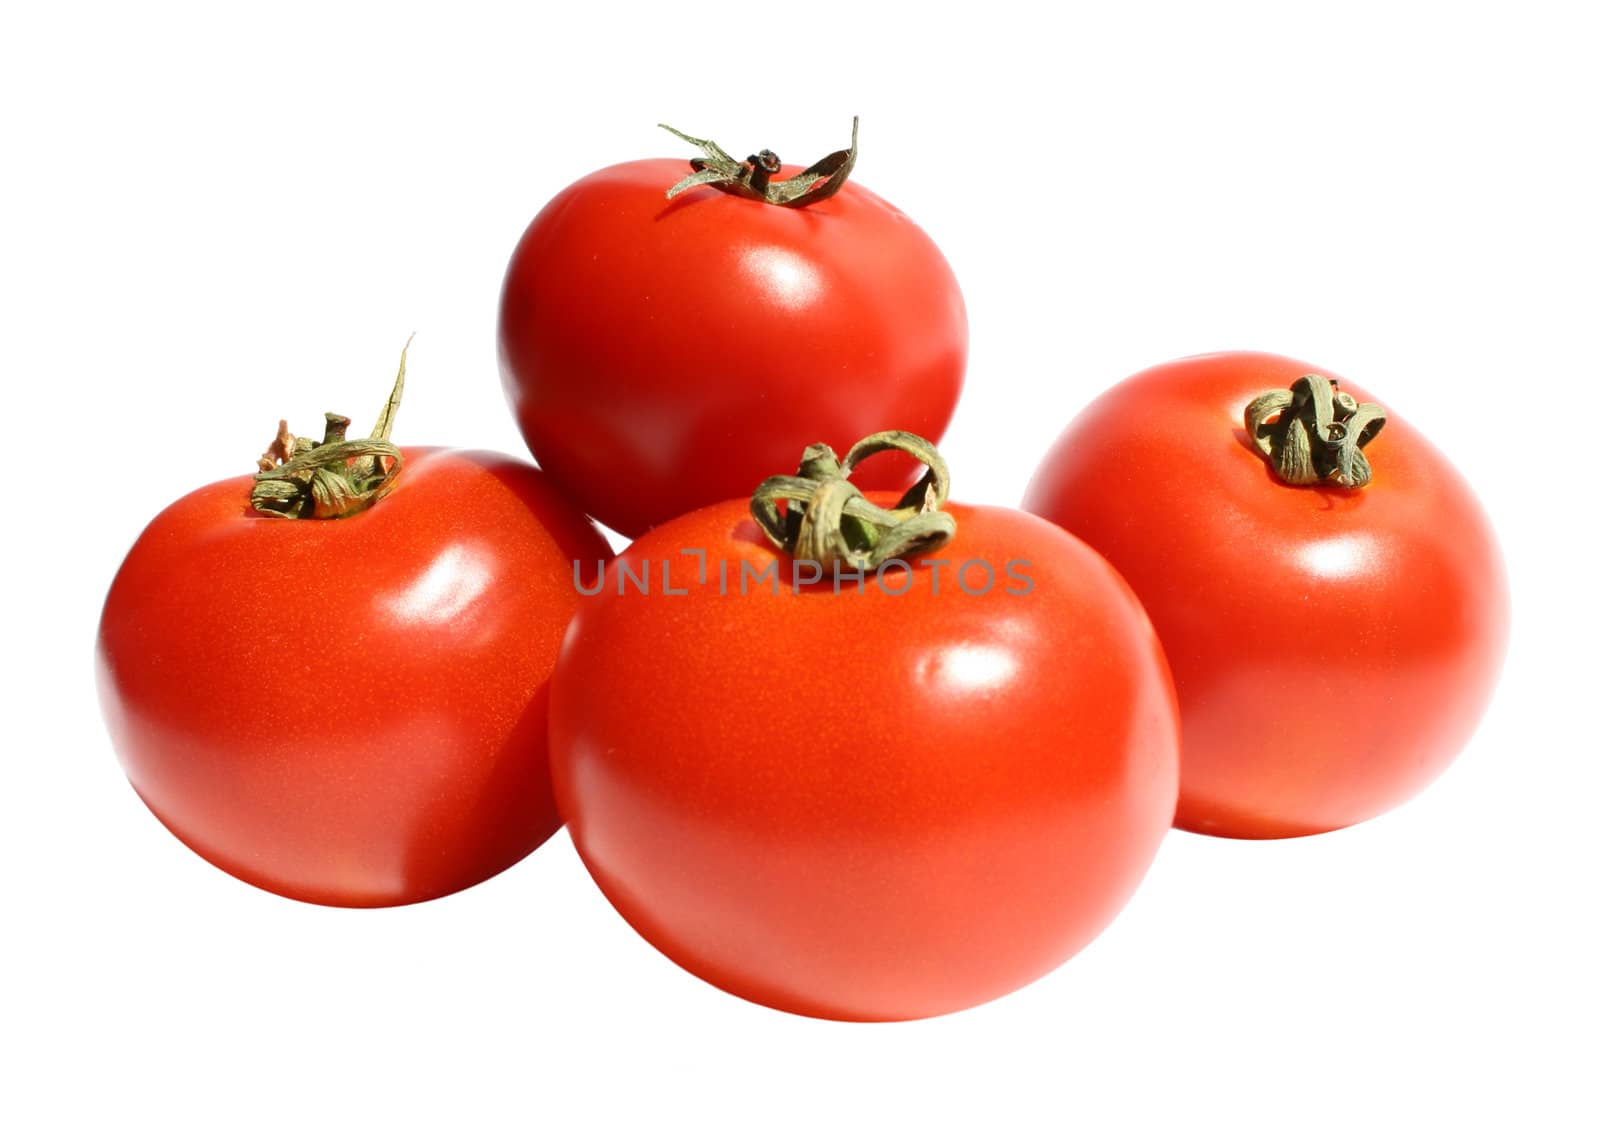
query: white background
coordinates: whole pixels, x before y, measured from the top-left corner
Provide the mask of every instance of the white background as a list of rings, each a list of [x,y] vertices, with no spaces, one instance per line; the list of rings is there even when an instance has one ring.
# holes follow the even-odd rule
[[[0,1135],[12,1139],[664,1139],[675,1126],[698,1139],[1449,1139],[1594,1140],[1596,784],[1591,408],[1596,382],[1596,68],[1577,4],[1066,5],[1061,8],[744,4],[569,7],[54,4],[0,17],[0,377],[7,395],[0,937]],[[845,143],[851,114],[863,116],[858,180],[907,210],[940,243],[964,286],[973,336],[966,395],[947,443],[960,499],[1014,503],[1051,439],[1096,391],[1149,363],[1215,348],[1273,349],[1342,370],[1431,435],[1480,490],[1504,542],[1514,589],[1513,647],[1495,704],[1470,748],[1430,792],[1377,822],[1310,840],[1252,844],[1173,834],[1134,903],[1090,949],[1038,984],[971,1012],[906,1025],[854,1026],[787,1017],[718,993],[656,955],[600,899],[562,834],[509,873],[453,898],[393,911],[336,911],[278,899],[219,874],[165,833],[124,783],[98,719],[90,656],[100,600],[121,556],[149,516],[193,486],[246,469],[280,415],[315,428],[325,407],[375,412],[406,334],[419,330],[398,438],[522,450],[497,384],[492,325],[503,262],[528,219],[565,182],[622,158],[685,153],[656,121],[805,163]]]

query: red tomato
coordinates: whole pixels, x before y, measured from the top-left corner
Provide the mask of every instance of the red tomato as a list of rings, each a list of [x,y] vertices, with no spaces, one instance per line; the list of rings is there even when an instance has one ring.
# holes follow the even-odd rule
[[[1136,374],[1095,401],[1058,440],[1029,487],[1024,506],[1070,529],[1104,554],[1128,580],[1146,607],[1167,652],[1181,706],[1182,746],[1178,825],[1194,831],[1245,838],[1287,837],[1333,830],[1371,818],[1417,793],[1457,756],[1485,708],[1504,654],[1508,608],[1501,557],[1485,514],[1458,473],[1408,422],[1393,415],[1365,449],[1373,477],[1364,488],[1285,484],[1252,447],[1241,416],[1254,397],[1311,373],[1335,378],[1344,393],[1370,400],[1340,377],[1303,362],[1261,353],[1224,353],[1179,360]]]
[[[390,495],[361,513],[337,520],[283,520],[250,510],[251,477],[234,478],[200,488],[163,511],[136,541],[111,586],[101,621],[97,656],[103,706],[115,745],[136,791],[160,820],[197,853],[240,879],[283,895],[328,905],[381,906],[424,900],[465,888],[517,862],[558,828],[546,767],[547,680],[574,604],[570,559],[608,554],[597,532],[530,465],[490,453],[410,449]]]
[[[557,800],[581,856],[605,895],[643,936],[677,963],[719,987],[762,1004],[812,1016],[857,1020],[913,1019],[972,1006],[1022,986],[1057,966],[1097,935],[1135,890],[1170,824],[1176,789],[1176,724],[1170,680],[1149,624],[1128,587],[1101,558],[1055,526],[1009,508],[949,506],[960,528],[945,549],[835,593],[833,580],[800,589],[797,565],[770,548],[740,500],[707,507],[655,529],[628,548],[573,620],[552,683],[552,766]]]
[[[501,299],[499,349],[505,389],[532,454],[581,509],[628,537],[701,505],[745,495],[770,473],[788,470],[804,446],[815,440],[854,440],[889,424],[937,441],[953,414],[966,364],[967,324],[960,288],[935,244],[902,212],[853,181],[827,200],[799,208],[770,205],[704,186],[667,201],[663,194],[690,170],[685,160],[655,159],[624,163],[593,173],[561,191],[533,220],[511,258]],[[909,479],[915,465],[896,455],[873,461],[872,476],[886,487]]]

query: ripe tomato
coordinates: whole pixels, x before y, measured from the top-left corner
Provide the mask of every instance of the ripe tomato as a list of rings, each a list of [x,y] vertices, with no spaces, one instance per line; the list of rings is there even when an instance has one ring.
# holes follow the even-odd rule
[[[1030,484],[1024,506],[1070,529],[1108,557],[1139,594],[1165,647],[1181,702],[1182,746],[1178,825],[1193,831],[1247,838],[1287,837],[1331,830],[1369,819],[1416,794],[1461,750],[1486,705],[1503,655],[1507,624],[1506,587],[1498,548],[1483,511],[1456,470],[1407,421],[1393,416],[1364,449],[1372,477],[1365,487],[1286,484],[1252,446],[1241,415],[1253,398],[1310,374],[1335,377],[1307,363],[1262,353],[1224,353],[1179,360],[1139,373],[1101,396],[1060,437]],[[1340,378],[1337,386],[1362,403],[1370,399]]]
[[[531,222],[510,260],[500,305],[499,348],[503,380],[523,435],[540,466],[590,515],[629,537],[700,505],[746,495],[764,476],[789,468],[803,447],[817,438],[854,440],[889,423],[936,440],[948,424],[959,395],[967,351],[967,322],[959,287],[938,248],[907,216],[854,181],[826,200],[801,207],[774,206],[711,187],[696,187],[668,202],[664,195],[690,168],[684,160],[654,159],[622,163],[593,173],[562,190]],[[911,463],[886,457],[873,475],[887,486],[911,477]]]
[[[644,937],[680,965],[721,988],[762,1004],[812,1016],[857,1020],[913,1019],[971,1006],[1018,988],[1057,966],[1097,935],[1136,888],[1170,824],[1176,791],[1176,710],[1161,652],[1134,596],[1102,558],[1054,526],[1013,509],[951,506],[958,530],[946,549],[853,586],[847,581],[803,585],[806,569],[770,548],[741,500],[707,507],[651,530],[608,569],[572,622],[552,684],[552,769],[557,800],[581,856],[605,895]]]
[[[424,900],[465,888],[517,862],[558,828],[546,767],[547,682],[564,627],[576,603],[569,560],[608,553],[598,533],[530,465],[490,453],[410,448],[389,496],[344,520],[283,520],[251,511],[251,477],[224,480],[188,494],[157,516],[135,543],[111,585],[101,621],[97,654],[102,701],[112,738],[134,788],[159,819],[194,851],[229,873],[278,894],[329,905],[380,906]]]

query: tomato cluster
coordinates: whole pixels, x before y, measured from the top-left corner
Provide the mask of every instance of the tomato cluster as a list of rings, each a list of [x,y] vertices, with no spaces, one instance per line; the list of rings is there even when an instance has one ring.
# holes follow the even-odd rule
[[[133,788],[171,832],[221,869],[275,893],[333,906],[392,906],[456,892],[515,864],[564,824],[597,886],[641,935],[682,966],[730,992],[794,1013],[853,1020],[913,1019],[978,1004],[1037,979],[1091,941],[1132,895],[1169,827],[1250,839],[1304,835],[1362,822],[1418,792],[1458,754],[1488,702],[1507,629],[1505,577],[1490,526],[1463,480],[1409,423],[1334,372],[1284,357],[1235,352],[1166,363],[1111,388],[1064,431],[1016,509],[950,502],[950,472],[933,444],[952,417],[965,369],[967,330],[960,288],[934,243],[898,210],[851,180],[852,146],[798,171],[764,151],[740,162],[706,139],[701,159],[625,162],[572,183],[536,216],[510,259],[498,338],[505,389],[538,468],[508,456],[391,444],[405,367],[372,434],[354,440],[331,414],[321,442],[278,433],[253,475],[213,483],[182,498],[151,521],[111,582],[96,653],[105,719]],[[591,518],[636,539],[615,559]]]

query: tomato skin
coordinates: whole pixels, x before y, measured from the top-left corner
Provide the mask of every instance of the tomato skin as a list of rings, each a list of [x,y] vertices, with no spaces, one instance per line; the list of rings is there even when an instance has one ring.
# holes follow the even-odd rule
[[[226,872],[277,894],[332,906],[388,906],[441,896],[479,882],[523,858],[559,827],[546,773],[547,681],[574,600],[570,560],[609,554],[597,531],[528,464],[490,453],[406,448],[404,468],[385,500],[340,521],[288,520],[259,515],[249,508],[250,476],[221,481],[187,494],[157,516],[133,545],[110,587],[99,630],[97,664],[102,704],[114,744],[136,792],[177,837]]]
[[[771,473],[790,471],[804,447],[817,440],[853,441],[891,425],[936,441],[948,424],[959,396],[967,352],[967,321],[959,287],[938,248],[910,219],[867,189],[850,181],[831,199],[800,208],[774,206],[702,187],[667,202],[663,193],[690,169],[682,159],[625,162],[594,173],[563,189],[532,221],[510,260],[500,303],[499,350],[505,390],[532,454],[580,508],[628,537],[699,506],[745,495]],[[886,454],[862,472],[886,486],[910,482],[915,464]]]
[[[1024,506],[1072,531],[1107,556],[1139,594],[1164,645],[1179,694],[1183,743],[1177,824],[1187,830],[1243,838],[1293,837],[1337,829],[1372,818],[1418,793],[1458,755],[1487,705],[1504,654],[1509,609],[1503,564],[1491,527],[1472,492],[1448,461],[1391,408],[1386,426],[1366,448],[1374,476],[1365,488],[1293,487],[1279,480],[1248,442],[1241,413],[1253,397],[1313,372],[1333,378],[1357,400],[1375,400],[1337,374],[1304,362],[1262,353],[1233,352],[1183,359],[1143,371],[1107,392],[1074,421],[1053,446],[1028,489]]]
[[[1134,595],[1101,558],[1056,527],[1013,509],[948,505],[959,525],[954,541],[927,559],[950,559],[938,596],[926,569],[886,577],[906,593],[889,597],[870,579],[859,596],[850,586],[738,590],[740,561],[763,571],[776,557],[739,501],[689,513],[634,542],[573,620],[552,682],[552,767],[556,796],[572,838],[599,887],[637,931],[674,961],[718,987],[759,1003],[811,1016],[853,1020],[905,1020],[961,1009],[1007,993],[1050,971],[1094,938],[1132,894],[1169,827],[1176,793],[1176,710],[1161,652]],[[982,556],[997,570],[993,589],[978,597],[951,586],[962,562]],[[1008,560],[1028,560],[1032,591],[1009,595]],[[621,579],[621,562],[638,571],[648,559],[655,578],[648,596]],[[660,594],[660,561],[670,561],[675,596]],[[681,550],[706,551],[707,584],[698,583],[699,557]],[[720,561],[731,568],[728,594],[720,594]]]

